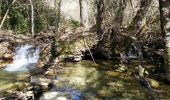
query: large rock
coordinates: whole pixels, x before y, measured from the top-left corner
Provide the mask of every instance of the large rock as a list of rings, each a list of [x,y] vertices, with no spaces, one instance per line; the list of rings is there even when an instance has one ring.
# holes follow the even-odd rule
[[[6,62],[10,62],[13,60],[12,56],[13,58],[12,51],[12,47],[11,49],[12,44],[9,42],[3,41],[5,42],[0,42],[0,63]]]
[[[159,82],[153,79],[148,79],[150,78],[147,79],[150,84],[152,88],[159,88],[160,84],[159,86]]]
[[[49,89],[49,85],[52,84],[52,80],[50,79],[44,78],[46,77],[38,76],[31,76],[30,79],[31,84],[32,84],[36,86],[40,86],[40,88],[44,91],[50,90]]]

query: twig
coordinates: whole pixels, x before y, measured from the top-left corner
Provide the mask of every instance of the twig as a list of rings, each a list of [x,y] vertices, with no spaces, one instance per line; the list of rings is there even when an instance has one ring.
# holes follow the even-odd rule
[[[41,49],[40,53],[45,50],[45,48],[51,44],[51,42],[47,44]]]
[[[102,41],[104,36],[106,32],[114,26],[115,25],[112,25],[106,29],[107,30],[103,32],[102,37],[98,40],[95,41]]]
[[[86,41],[85,37],[83,37],[83,42],[84,40],[85,45],[87,48],[89,52],[94,63],[95,65],[96,63],[93,56],[91,51]],[[84,30],[83,33],[84,35]]]

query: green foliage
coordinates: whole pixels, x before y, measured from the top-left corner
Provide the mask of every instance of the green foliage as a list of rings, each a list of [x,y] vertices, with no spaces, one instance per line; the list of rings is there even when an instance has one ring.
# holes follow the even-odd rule
[[[38,16],[37,17],[35,20],[35,32],[37,33],[42,31],[46,29],[47,28],[47,24],[43,19]]]
[[[30,33],[31,26],[30,11],[31,13],[30,8],[26,8],[25,6],[22,6],[22,2],[17,3],[19,2],[15,3],[9,10],[9,12],[8,16],[5,21],[3,27],[3,29],[12,30],[16,33],[21,34]],[[36,6],[38,6],[34,8],[35,20],[35,32],[38,32],[43,31],[47,29],[47,23],[40,17],[46,18],[46,16],[45,16],[48,12],[48,8],[46,8],[46,10],[42,10],[45,8],[41,8],[43,7],[43,4],[40,3],[39,5],[34,5]],[[8,1],[3,0],[2,5],[4,6],[0,7],[1,9],[1,15],[0,15],[1,17],[5,14],[7,9],[8,9],[9,4],[12,4],[7,0]],[[36,13],[40,12],[39,13],[39,14]]]
[[[10,17],[10,21],[11,29],[15,31],[17,33],[24,33],[28,32],[29,28],[29,23],[28,19],[25,18],[22,13],[18,12],[20,11],[15,11],[15,14],[12,14]]]
[[[11,29],[15,31],[16,33],[20,33],[19,34],[28,32],[30,26],[29,21],[24,15],[23,10],[21,9],[17,9],[13,8],[12,10],[11,8],[11,11],[9,15],[10,15],[9,21],[9,25]]]
[[[69,22],[70,26],[74,28],[75,29],[80,26],[80,23],[79,22],[74,20],[70,20]]]

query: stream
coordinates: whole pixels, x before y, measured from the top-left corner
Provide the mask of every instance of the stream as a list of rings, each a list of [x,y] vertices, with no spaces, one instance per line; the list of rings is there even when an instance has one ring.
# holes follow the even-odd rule
[[[56,86],[61,87],[59,88],[66,87],[71,87],[77,89],[82,92],[81,93],[81,97],[86,100],[146,100],[151,99],[151,96],[145,88],[141,86],[140,85],[137,79],[125,72],[126,73],[115,72],[112,67],[116,65],[111,61],[103,61],[99,60],[95,62],[98,64],[94,64],[94,62],[90,60],[84,60],[80,62],[68,62],[63,64],[64,67],[62,71],[57,75],[57,79]],[[169,91],[170,86],[167,85],[160,82],[160,88],[157,89],[158,92],[153,93],[154,96],[156,100],[168,100],[170,97],[170,89]],[[73,100],[77,100],[77,99],[73,99]],[[78,100],[82,100],[80,99],[78,99]]]
[[[133,76],[127,72],[120,72],[114,71],[114,67],[116,66],[112,61],[96,60],[96,64],[94,64],[94,62],[90,60],[83,60],[79,62],[66,62],[61,64],[62,68],[57,74],[55,78],[53,78],[53,87],[48,91],[42,94],[43,95],[38,98],[41,100],[146,100],[151,99],[151,95],[145,88],[140,85],[137,79]],[[6,94],[4,93],[7,92],[20,91],[20,88],[21,89],[30,85],[28,78],[29,74],[28,70],[35,67],[34,64],[36,64],[38,60],[39,56],[39,50],[35,48],[34,49],[31,45],[25,44],[27,45],[21,45],[17,47],[14,53],[14,60],[12,64],[8,64],[4,69],[1,69],[0,74],[0,97],[1,97]],[[170,96],[170,86],[165,84],[166,83],[159,82],[161,86],[157,89],[154,90],[158,91],[152,94],[155,98],[157,100],[169,100]],[[132,65],[128,65],[129,68]]]

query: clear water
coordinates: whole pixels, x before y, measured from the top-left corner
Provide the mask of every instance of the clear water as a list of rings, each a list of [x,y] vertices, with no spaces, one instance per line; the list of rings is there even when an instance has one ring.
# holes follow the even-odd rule
[[[57,83],[58,87],[60,87],[64,89],[66,87],[73,87],[81,91],[81,96],[87,100],[149,100],[151,96],[148,92],[144,87],[140,86],[139,82],[132,76],[126,73],[122,73],[114,72],[113,68],[114,64],[110,61],[96,61],[97,64],[94,64],[93,61],[88,60],[84,60],[80,62],[72,62],[64,63],[62,66],[64,67],[62,71],[57,75],[57,79],[61,82]],[[170,86],[160,82],[160,88],[157,89],[157,91],[160,91],[153,94],[156,99],[157,100],[169,100],[170,96]],[[73,94],[73,98],[75,95],[75,99],[72,100],[82,100],[78,98],[80,97]],[[68,91],[74,90],[74,89],[70,88],[71,90]],[[68,92],[71,94],[73,93]]]
[[[28,82],[28,75],[29,75],[28,73],[18,72],[12,72],[2,71],[1,69],[0,74],[0,98],[2,94],[1,92],[15,91],[16,90],[23,89],[26,85]]]

